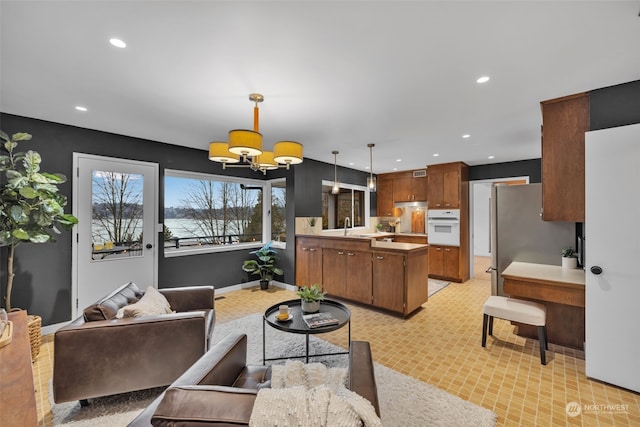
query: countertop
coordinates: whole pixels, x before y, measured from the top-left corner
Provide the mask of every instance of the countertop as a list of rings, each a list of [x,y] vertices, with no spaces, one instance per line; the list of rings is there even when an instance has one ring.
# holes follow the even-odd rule
[[[377,242],[376,237],[394,236],[397,233],[391,233],[378,232],[372,233],[353,234],[345,236],[344,235],[328,234],[317,235],[301,234],[295,236],[297,237],[327,239],[343,239],[347,241],[352,240],[369,240],[371,249],[392,250],[407,252],[420,250],[428,248],[429,244],[420,244],[396,242],[378,241]]]
[[[567,269],[560,266],[541,264],[518,262],[512,262],[502,273],[503,277],[508,276],[514,278],[522,278],[540,281],[585,286],[585,271],[581,269]]]

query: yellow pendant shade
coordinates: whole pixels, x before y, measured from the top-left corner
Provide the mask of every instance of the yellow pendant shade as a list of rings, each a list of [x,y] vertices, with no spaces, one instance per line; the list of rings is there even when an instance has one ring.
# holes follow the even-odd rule
[[[297,142],[291,141],[281,141],[274,144],[274,160],[279,163],[286,164],[298,164],[303,162],[303,145]]]
[[[258,132],[247,130],[233,130],[229,132],[229,151],[232,153],[245,156],[256,156],[262,154],[262,135]]]
[[[229,151],[228,143],[220,142],[211,142],[209,146],[209,160],[225,163],[238,163],[240,160],[240,156]]]
[[[278,163],[274,159],[274,153],[269,151],[263,151],[261,155],[257,156],[255,160],[261,169],[271,170],[278,169]]]

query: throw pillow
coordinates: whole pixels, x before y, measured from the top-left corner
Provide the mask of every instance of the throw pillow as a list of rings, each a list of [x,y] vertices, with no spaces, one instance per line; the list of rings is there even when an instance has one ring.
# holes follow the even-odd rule
[[[121,310],[123,318],[132,317],[152,316],[156,315],[173,313],[172,312],[170,305],[165,297],[153,287],[148,287],[143,297],[136,303],[128,305],[119,310],[118,317]]]

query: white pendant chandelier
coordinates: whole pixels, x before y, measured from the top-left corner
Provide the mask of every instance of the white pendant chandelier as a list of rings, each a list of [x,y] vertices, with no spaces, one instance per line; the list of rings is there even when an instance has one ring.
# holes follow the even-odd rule
[[[334,156],[334,182],[332,188],[331,193],[335,195],[340,193],[340,185],[337,179],[337,154],[340,152],[335,150],[331,152]]]
[[[258,103],[263,102],[265,97],[261,94],[253,93],[248,96],[254,104],[254,130],[248,130],[239,129],[229,131],[229,142],[211,142],[209,146],[209,159],[223,164],[223,169],[230,167],[244,167],[267,174],[266,171],[285,167],[289,170],[289,165],[303,163],[303,145],[294,141],[284,141],[276,142],[272,151],[263,150],[262,143],[262,136],[259,132],[259,112]]]

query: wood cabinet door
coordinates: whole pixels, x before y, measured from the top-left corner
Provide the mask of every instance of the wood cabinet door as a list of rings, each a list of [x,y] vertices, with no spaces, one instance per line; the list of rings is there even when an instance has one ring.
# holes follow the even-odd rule
[[[377,196],[377,216],[393,216],[394,212],[393,187],[393,180],[386,178],[380,178],[377,182],[377,188],[376,192]]]
[[[432,209],[436,208],[440,209],[444,208],[444,174],[434,170],[433,172],[430,167],[427,176],[428,186],[429,208]]]
[[[459,279],[459,247],[443,247],[443,276],[447,278],[454,279]]]
[[[460,207],[460,173],[457,171],[448,171],[443,174],[443,207],[446,209],[456,209]]]
[[[404,313],[404,303],[405,297],[404,293],[405,273],[405,256],[394,254],[375,252],[373,254],[373,305],[400,313]]]
[[[325,249],[323,251],[323,266],[322,270],[323,280],[323,291],[337,297],[346,297],[346,282],[347,260],[346,251],[337,249]]]
[[[323,248],[313,246],[309,248],[308,265],[308,274],[307,278],[310,285],[317,284],[322,285],[323,281]]]
[[[431,245],[429,248],[428,254],[429,274],[436,276],[444,276],[444,252],[443,247],[439,246],[435,246]]]
[[[541,103],[543,124],[542,133],[542,155],[541,168],[543,220],[548,221],[585,222],[585,132],[589,130],[589,95],[584,93]]]
[[[421,177],[417,178],[412,178],[412,192],[414,196],[415,201],[428,201],[428,179],[425,177]]]
[[[309,247],[305,243],[304,239],[297,238],[296,243],[296,262],[295,285],[298,286],[308,286],[309,270],[310,265],[309,258]]]
[[[346,290],[345,297],[351,300],[368,304],[371,304],[372,294],[372,276],[371,253],[360,251],[346,251]]]
[[[393,196],[395,202],[413,201],[412,188],[412,178],[395,178],[393,181]]]

